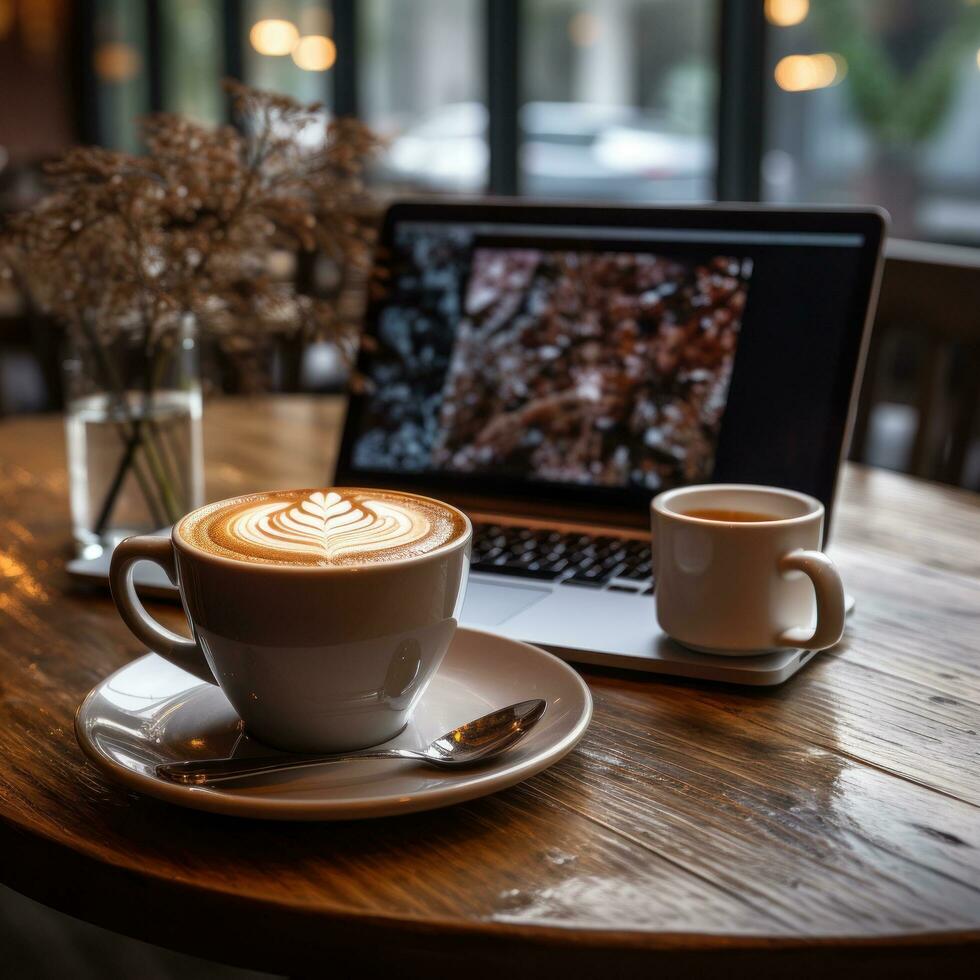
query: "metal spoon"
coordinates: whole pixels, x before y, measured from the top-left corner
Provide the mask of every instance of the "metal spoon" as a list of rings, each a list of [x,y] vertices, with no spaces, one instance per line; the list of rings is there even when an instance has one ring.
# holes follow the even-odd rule
[[[545,710],[546,702],[538,698],[514,704],[464,724],[444,734],[422,749],[393,748],[389,749],[370,749],[351,753],[298,755],[279,754],[273,756],[192,760],[162,764],[155,767],[158,777],[183,785],[204,785],[256,775],[335,762],[362,759],[407,759],[420,761],[439,768],[451,768],[471,765],[490,758],[513,746],[538,722]]]

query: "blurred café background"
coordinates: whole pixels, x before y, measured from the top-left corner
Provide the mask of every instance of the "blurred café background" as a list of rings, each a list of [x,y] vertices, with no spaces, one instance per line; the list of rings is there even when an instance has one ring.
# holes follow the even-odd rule
[[[0,217],[32,204],[43,189],[43,163],[79,141],[139,152],[138,117],[162,109],[208,123],[231,122],[220,82],[225,76],[323,105],[323,113],[360,116],[387,141],[370,175],[377,203],[408,194],[499,195],[644,204],[701,201],[881,205],[893,219],[882,296],[851,453],[855,459],[980,489],[980,446],[976,412],[980,374],[980,51],[980,2],[972,0],[332,0],[0,0]],[[10,281],[0,285],[0,415],[62,408],[61,339],[57,326],[33,310]],[[284,391],[337,391],[346,383],[343,363],[328,343],[286,344],[268,352],[272,388]],[[328,261],[285,255],[277,271],[322,294],[340,288]],[[234,365],[216,363],[209,372],[212,388],[234,392],[248,386]]]

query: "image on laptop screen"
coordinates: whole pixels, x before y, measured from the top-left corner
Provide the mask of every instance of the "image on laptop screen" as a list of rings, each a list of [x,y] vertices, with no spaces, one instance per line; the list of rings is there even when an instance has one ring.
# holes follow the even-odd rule
[[[377,344],[367,377],[368,395],[361,433],[353,445],[353,466],[370,470],[487,473],[552,483],[657,489],[710,478],[752,271],[751,258],[722,252],[699,258],[650,252],[475,242],[459,229],[406,227],[395,235],[391,291],[378,324]]]

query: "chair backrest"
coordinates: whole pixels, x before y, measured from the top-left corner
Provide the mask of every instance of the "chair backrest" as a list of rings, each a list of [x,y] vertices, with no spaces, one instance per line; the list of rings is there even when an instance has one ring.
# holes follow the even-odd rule
[[[976,432],[980,389],[980,250],[897,240],[888,242],[878,309],[868,357],[851,448],[851,458],[872,463],[883,462],[882,440],[897,438],[902,445],[884,462],[915,475],[959,485],[972,485],[977,482],[976,466],[968,468],[971,452],[980,453]]]

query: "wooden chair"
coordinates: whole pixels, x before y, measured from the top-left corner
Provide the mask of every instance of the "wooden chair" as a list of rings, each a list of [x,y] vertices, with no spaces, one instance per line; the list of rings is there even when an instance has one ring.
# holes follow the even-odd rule
[[[980,387],[980,250],[897,240],[888,243],[877,315],[867,361],[850,453],[852,459],[868,462],[876,418],[882,405],[905,404],[915,407],[906,460],[899,466],[907,473],[958,485],[978,482],[967,473],[968,454],[975,439]]]

